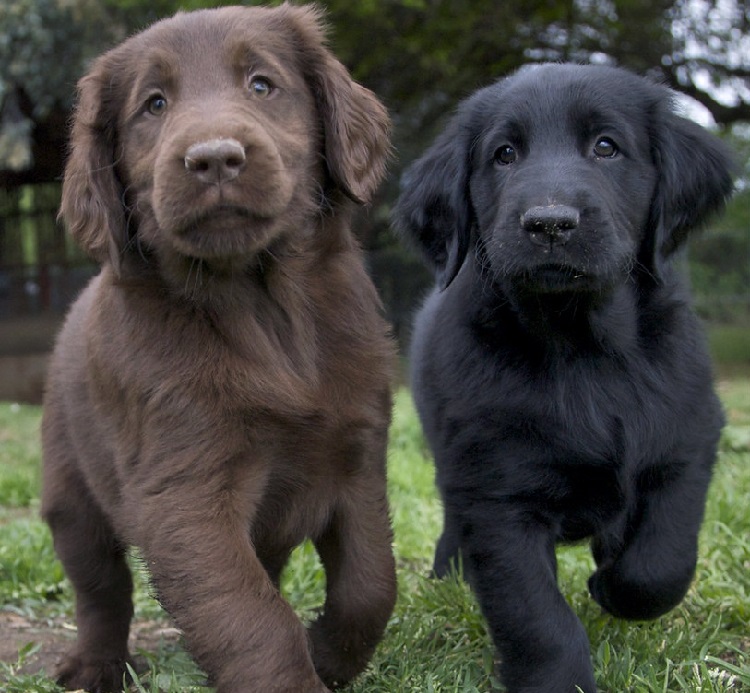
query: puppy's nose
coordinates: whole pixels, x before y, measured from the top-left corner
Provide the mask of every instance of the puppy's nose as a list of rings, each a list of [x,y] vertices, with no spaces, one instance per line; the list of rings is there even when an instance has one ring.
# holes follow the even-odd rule
[[[540,245],[564,244],[568,241],[573,231],[579,226],[580,214],[578,210],[566,205],[534,206],[521,215],[521,225],[530,235],[532,241]]]
[[[194,144],[187,150],[184,160],[186,169],[195,174],[198,179],[205,183],[214,184],[230,181],[237,177],[245,165],[246,159],[245,150],[239,142],[233,139],[214,139]]]

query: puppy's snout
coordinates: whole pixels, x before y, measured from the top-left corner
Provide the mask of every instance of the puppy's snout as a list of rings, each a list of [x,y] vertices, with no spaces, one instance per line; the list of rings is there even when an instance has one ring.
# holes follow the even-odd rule
[[[215,184],[230,181],[237,177],[244,167],[246,162],[246,155],[243,147],[237,140],[229,139],[214,139],[194,144],[187,150],[184,160],[186,169],[192,173],[201,181],[208,184]]]
[[[521,224],[524,230],[528,232],[532,241],[540,245],[562,244],[568,241],[573,231],[578,227],[580,220],[580,214],[578,210],[566,205],[534,206],[521,215]]]

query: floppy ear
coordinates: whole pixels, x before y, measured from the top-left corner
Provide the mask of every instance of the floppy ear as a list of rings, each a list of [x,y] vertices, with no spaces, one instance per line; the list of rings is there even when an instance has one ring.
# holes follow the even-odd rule
[[[385,174],[386,166],[391,151],[389,134],[390,120],[386,109],[371,91],[354,82],[346,69],[326,47],[322,11],[314,6],[296,7],[285,3],[278,9],[287,15],[301,40],[300,50],[303,69],[307,74],[323,124],[325,157],[330,177],[343,193],[359,204],[368,204]]]
[[[347,71],[338,61],[329,56],[328,66],[317,74],[318,89],[316,95],[324,126],[326,160],[331,177],[347,196],[361,204],[369,203],[384,175],[390,151],[390,122],[386,109],[369,90],[352,81]]]
[[[402,178],[400,195],[394,210],[393,219],[397,229],[415,243],[435,270],[436,282],[441,290],[447,288],[459,272],[469,250],[473,217],[469,188],[469,164],[471,141],[464,105],[425,154],[407,169]]]
[[[115,130],[114,116],[107,116],[114,110],[108,107],[111,96],[110,71],[106,68],[105,56],[96,61],[90,73],[78,82],[78,97],[71,134],[69,156],[65,168],[59,217],[63,219],[72,237],[90,256],[101,264],[110,263],[119,271],[120,255],[126,243],[127,234],[121,187],[114,170]]]
[[[698,125],[670,112],[663,114],[653,135],[653,154],[658,173],[656,191],[652,206],[652,238],[645,239],[655,269],[685,242],[690,233],[701,228],[711,215],[722,210],[733,189],[732,179],[735,166],[731,154],[721,141]]]

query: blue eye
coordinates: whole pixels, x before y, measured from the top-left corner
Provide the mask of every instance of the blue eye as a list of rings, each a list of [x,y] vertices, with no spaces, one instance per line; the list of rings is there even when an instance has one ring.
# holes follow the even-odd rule
[[[157,116],[161,116],[166,111],[167,107],[167,100],[161,95],[155,95],[148,100],[147,105],[147,109],[150,114]]]
[[[248,87],[252,96],[263,99],[268,97],[272,93],[273,88],[269,80],[263,77],[256,77],[258,76],[250,78]]]

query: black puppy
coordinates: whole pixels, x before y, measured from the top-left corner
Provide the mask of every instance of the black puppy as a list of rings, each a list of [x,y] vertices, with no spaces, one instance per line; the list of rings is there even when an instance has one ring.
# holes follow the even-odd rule
[[[412,350],[413,390],[426,435],[434,453],[446,520],[435,558],[435,574],[443,576],[460,553],[501,656],[500,675],[511,693],[590,693],[596,690],[585,630],[557,589],[555,544],[590,537],[597,568],[588,585],[594,599],[612,615],[633,619],[655,618],[680,603],[693,577],[705,498],[723,420],[699,323],[691,308],[687,289],[668,261],[690,233],[723,206],[732,189],[730,157],[717,139],[672,112],[669,91],[620,69],[556,64],[530,68],[474,94],[465,102],[430,150],[407,171],[395,215],[398,227],[420,247],[435,270],[437,283],[416,319]]]

